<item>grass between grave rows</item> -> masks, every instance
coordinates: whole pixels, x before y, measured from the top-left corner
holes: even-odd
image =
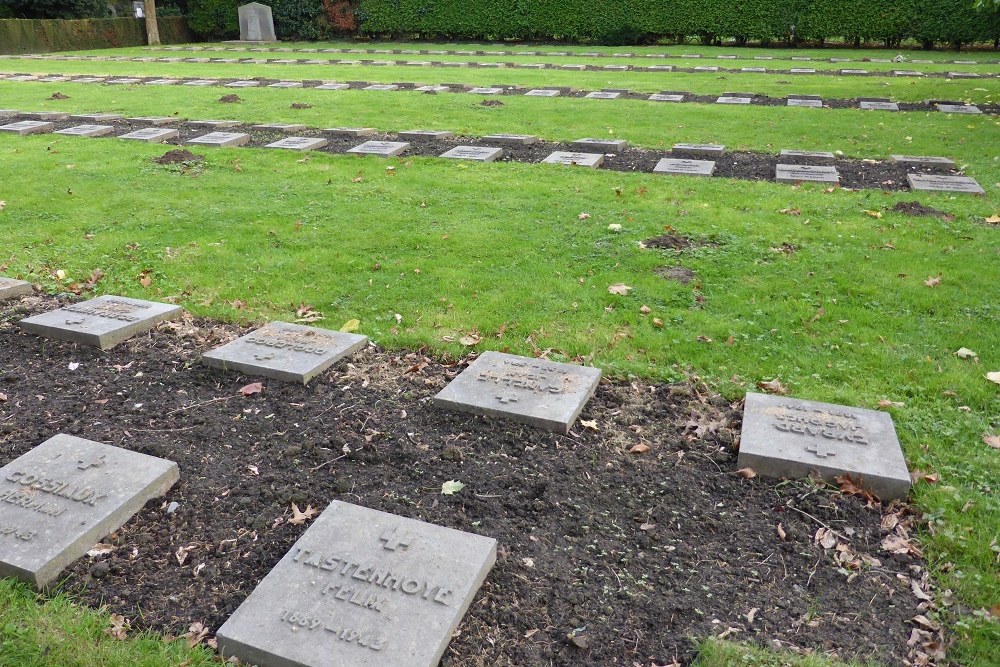
[[[873,408],[883,398],[903,404],[891,410],[911,468],[940,473],[940,485],[918,484],[913,497],[935,524],[923,540],[940,588],[953,590],[961,604],[939,614],[959,639],[951,654],[958,665],[993,665],[1000,627],[986,610],[1000,602],[998,570],[998,454],[981,439],[1000,428],[1000,391],[983,373],[1000,369],[1000,285],[996,278],[1000,230],[982,221],[997,210],[996,199],[924,193],[919,200],[957,216],[954,223],[887,212],[894,202],[919,198],[912,193],[849,192],[751,182],[619,173],[526,164],[465,164],[435,159],[390,160],[247,149],[206,151],[205,166],[187,171],[151,163],[165,148],[107,140],[0,136],[2,227],[6,236],[0,269],[58,291],[55,270],[64,269],[68,281],[83,281],[98,267],[106,273],[97,290],[157,300],[173,297],[195,314],[246,322],[291,318],[303,302],[323,312],[330,327],[359,318],[362,332],[389,348],[421,347],[453,357],[469,351],[453,341],[474,330],[484,339],[477,349],[505,349],[524,355],[551,348],[550,359],[592,362],[614,377],[634,375],[672,380],[696,373],[734,400],[761,380],[780,379],[794,396]],[[891,120],[910,124],[919,152],[948,153],[944,117],[902,113]],[[640,249],[637,244],[667,228],[710,243],[684,254]],[[981,140],[996,146],[996,122],[988,118],[961,148],[976,153],[975,170],[997,177]],[[656,268],[680,264],[696,272],[687,286],[661,278]],[[786,126],[765,122],[776,148],[801,138]],[[175,99],[187,115],[206,91],[186,90]],[[979,353],[978,363],[953,355],[963,345]],[[617,282],[633,288],[625,297],[607,292]],[[882,126],[869,145],[900,132]],[[153,112],[150,100],[129,103]],[[153,278],[148,288],[139,284],[140,273]]]
[[[0,72],[10,73],[217,78],[269,78],[286,80],[365,81],[388,83],[403,81],[420,84],[459,83],[478,86],[501,85],[521,85],[535,87],[571,86],[581,89],[623,88],[636,92],[658,92],[662,90],[679,90],[701,95],[719,95],[727,91],[750,92],[778,97],[794,94],[818,94],[827,99],[851,99],[862,96],[891,98],[898,101],[919,102],[929,99],[950,99],[986,104],[997,99],[1000,92],[1000,80],[995,78],[975,79],[955,79],[869,76],[859,77],[799,74],[784,76],[773,74],[718,72],[616,72],[510,69],[451,68],[395,66],[247,64],[235,63],[147,63],[127,61],[80,61],[0,60]]]
[[[638,146],[667,151],[676,142],[721,143],[731,150],[747,150],[776,154],[781,148],[840,151],[846,156],[868,159],[886,159],[890,154],[941,155],[955,159],[986,188],[991,199],[997,194],[1000,170],[995,147],[1000,143],[1000,120],[990,116],[963,116],[933,112],[883,112],[802,108],[660,103],[637,100],[595,100],[576,98],[503,97],[503,107],[483,107],[481,97],[460,93],[429,96],[414,92],[287,90],[262,88],[233,90],[221,88],[114,86],[62,83],[0,82],[0,102],[4,107],[32,111],[62,111],[74,113],[113,112],[128,116],[175,115],[180,119],[230,119],[248,122],[302,123],[312,127],[365,126],[386,132],[416,129],[450,130],[461,136],[482,136],[499,132],[535,134],[547,140],[570,141],[585,137],[623,138]],[[243,100],[237,104],[221,104],[218,98],[234,92]],[[292,101],[313,105],[306,109],[290,109]],[[70,99],[49,100],[57,90]]]

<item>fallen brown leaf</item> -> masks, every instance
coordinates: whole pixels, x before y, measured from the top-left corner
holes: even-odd
[[[788,391],[777,378],[770,381],[761,381],[757,382],[757,387],[768,393],[778,395],[784,395],[788,394]]]
[[[650,447],[643,443],[639,443],[630,448],[628,452],[635,454],[641,454],[646,453],[650,451]]]
[[[633,288],[622,283],[616,283],[618,284],[613,284],[608,287],[608,292],[612,294],[621,295],[627,295]]]
[[[855,480],[852,476],[845,474],[834,478],[837,483],[841,492],[847,495],[854,495],[862,497],[869,502],[876,500],[874,494],[862,487],[860,481]]]
[[[291,504],[293,517],[288,520],[288,524],[297,525],[302,525],[308,520],[314,518],[319,513],[317,509],[310,505],[303,511],[300,510],[296,503]]]
[[[578,215],[578,219],[583,220],[589,219],[591,216],[589,213],[583,212]]]
[[[1000,435],[984,434],[982,437],[984,443],[990,447],[996,449],[1000,449]],[[2,394],[0,394],[0,400],[6,400],[6,397]]]
[[[985,222],[989,224],[996,225],[1000,224],[1000,214],[995,214],[991,216],[986,218],[985,217]],[[0,207],[0,210],[2,210],[2,207]]]
[[[925,280],[924,283],[927,287],[934,287],[940,285],[942,280],[943,274],[939,274],[938,276],[932,276]]]
[[[777,533],[779,537],[782,541],[786,541],[787,535],[786,531],[784,530],[783,526],[780,522],[777,526]]]
[[[263,386],[261,382],[257,382],[246,385],[240,389],[240,393],[244,396],[248,396],[262,392]]]
[[[745,479],[751,479],[756,477],[757,473],[753,469],[749,467],[745,467],[736,471],[737,475]]]
[[[984,375],[988,380],[996,384],[1000,385],[1000,372],[991,372]]]
[[[189,631],[183,635],[187,640],[188,645],[192,648],[204,640],[209,633],[209,628],[200,622],[195,622],[189,627]]]
[[[125,640],[127,637],[127,633],[130,623],[124,616],[117,614],[111,614],[109,619],[111,623],[111,627],[105,629],[105,633],[118,640]]]
[[[472,332],[464,336],[458,340],[463,346],[471,347],[476,345],[482,340],[478,332]]]
[[[880,399],[878,402],[878,407],[881,409],[886,409],[895,407],[898,408],[904,407],[904,403],[900,402],[896,402],[886,399]]]

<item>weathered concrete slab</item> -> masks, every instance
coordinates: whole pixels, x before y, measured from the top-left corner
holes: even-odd
[[[523,93],[527,96],[548,97],[557,97],[561,95],[561,91],[553,89],[533,89]]]
[[[179,120],[173,117],[154,116],[150,117],[137,117],[129,118],[128,120],[135,122],[156,126],[160,126],[172,123]]]
[[[442,154],[440,158],[459,159],[486,162],[491,162],[497,159],[503,155],[503,149],[495,147],[475,146],[458,146]]]
[[[616,99],[620,97],[622,93],[618,92],[600,91],[595,91],[589,93],[585,95],[586,98],[595,99]]]
[[[342,127],[338,128],[326,128],[323,131],[336,136],[363,137],[375,135],[375,130],[372,128],[351,128]]]
[[[316,90],[345,90],[350,88],[349,84],[343,83],[325,83],[315,87]]]
[[[898,155],[892,154],[889,158],[894,162],[906,165],[922,166],[927,167],[936,167],[953,168],[955,164],[954,160],[945,157],[931,156],[914,156]]]
[[[788,98],[786,105],[792,107],[822,108],[823,104],[821,100],[794,98]]]
[[[329,140],[323,138],[309,137],[287,137],[266,145],[265,148],[271,148],[302,151],[307,151],[314,150],[325,147],[329,144]]]
[[[710,177],[714,173],[715,165],[714,161],[662,158],[654,168],[652,172],[673,175],[684,175]]]
[[[11,299],[30,294],[33,290],[31,283],[11,278],[0,276],[0,300],[5,299]]]
[[[454,137],[453,133],[449,131],[410,130],[406,131],[402,131],[398,133],[399,138],[410,140],[439,140],[450,139]]]
[[[725,145],[705,144],[677,143],[672,146],[672,151],[677,152],[708,157],[718,157],[724,154],[725,149]]]
[[[496,95],[503,94],[504,90],[503,88],[495,87],[477,87],[467,90],[468,93],[483,95]]]
[[[748,105],[752,103],[752,98],[748,97],[721,96],[715,101],[719,104],[744,105]]]
[[[834,152],[820,151],[810,151],[787,149],[782,149],[780,152],[780,158],[794,158],[820,164],[833,164],[836,158]]]
[[[250,141],[250,135],[245,133],[213,132],[211,133],[192,138],[185,142],[189,145],[200,145],[216,147],[231,147],[242,146]]]
[[[241,124],[240,121],[230,120],[187,120],[185,124],[200,127],[207,127],[215,129],[226,129],[235,127]]]
[[[89,121],[93,123],[98,123],[116,120],[120,120],[124,117],[120,114],[106,113],[100,113],[96,114],[75,114],[70,116],[70,119]]]
[[[498,143],[510,145],[528,145],[536,143],[538,140],[537,136],[533,135],[505,134],[494,134],[483,137],[483,140]]]
[[[261,81],[252,80],[238,80],[240,81],[235,81],[225,84],[225,87],[236,88],[247,88],[258,87],[261,85]]]
[[[986,192],[979,183],[973,178],[961,176],[918,174],[907,174],[908,183],[913,190],[924,191],[939,191],[982,195]]]
[[[46,133],[52,131],[55,126],[53,122],[35,121],[21,121],[4,125],[0,125],[0,132],[14,133],[22,136],[32,134]]]
[[[936,104],[939,111],[947,113],[953,113],[975,115],[981,114],[982,112],[977,106],[973,105]]]
[[[121,135],[117,138],[122,139],[141,141],[149,143],[161,143],[165,141],[179,137],[179,132],[177,129],[153,127],[134,131]]]
[[[606,153],[616,153],[628,147],[628,140],[609,140],[590,138],[582,138],[572,142],[572,147],[583,150],[600,150]]]
[[[289,89],[302,88],[304,84],[300,81],[280,81],[275,83],[269,84],[268,87],[274,88],[285,89]]]
[[[863,409],[754,393],[747,393],[738,460],[738,467],[749,467],[763,475],[775,477],[803,477],[815,472],[828,481],[839,475],[849,474],[884,500],[906,498],[910,485],[910,478],[891,417],[887,413]]]
[[[395,91],[399,89],[399,86],[392,84],[372,84],[374,85],[365,86],[362,90],[375,91]]]
[[[684,98],[684,95],[678,94],[667,94],[657,93],[649,96],[648,100],[660,102],[683,102]]]
[[[124,524],[150,500],[163,495],[179,479],[178,466],[170,461],[59,433],[0,469],[0,576],[17,578],[40,589],[51,582],[71,563],[82,556],[101,539]]]
[[[895,111],[899,111],[898,103],[892,102],[867,101],[862,100],[859,104],[860,108],[864,110]]]
[[[97,137],[104,136],[111,133],[115,130],[114,126],[107,125],[87,124],[83,124],[56,131],[56,134],[91,137]]]
[[[776,164],[775,181],[781,183],[793,184],[803,182],[813,182],[833,184],[839,184],[839,173],[835,167],[827,166]]]
[[[26,333],[108,349],[137,334],[153,328],[157,323],[178,317],[183,309],[178,306],[123,297],[106,295],[20,320],[19,326]]]
[[[496,560],[496,540],[337,501],[333,501],[218,631],[220,653],[260,667],[436,667],[458,625]]]
[[[555,151],[540,162],[552,164],[559,164],[592,168],[598,168],[603,162],[605,157],[603,153],[597,154],[560,151]]]
[[[406,142],[368,141],[346,151],[348,153],[376,155],[387,157],[397,156],[400,155],[409,148],[410,144]]]
[[[555,432],[568,433],[579,414],[596,389],[601,376],[601,369],[523,357],[493,351],[484,353],[434,398],[434,404],[439,407],[477,414],[503,417]]]
[[[249,334],[204,354],[201,361],[206,365],[217,368],[305,384],[340,360],[355,353],[369,342],[366,336],[335,331],[282,322],[273,322]]]
[[[258,124],[252,126],[252,129],[263,130],[270,130],[284,132],[292,132],[306,130],[306,125],[302,124]]]

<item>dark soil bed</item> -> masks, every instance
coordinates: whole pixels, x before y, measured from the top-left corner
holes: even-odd
[[[733,454],[742,411],[696,381],[675,385],[604,381],[580,418],[595,423],[597,431],[579,422],[569,436],[559,436],[510,422],[436,410],[429,399],[464,367],[413,353],[388,353],[371,346],[304,387],[267,380],[262,393],[243,397],[239,388],[258,379],[199,366],[198,354],[242,333],[238,327],[191,319],[165,325],[107,352],[20,334],[15,322],[24,316],[59,306],[55,299],[37,296],[0,305],[0,465],[61,431],[177,461],[182,478],[163,500],[152,501],[107,542],[116,548],[106,556],[84,557],[69,568],[62,586],[92,606],[104,604],[137,626],[180,635],[196,621],[216,630],[306,528],[288,524],[291,503],[321,507],[336,499],[499,539],[498,559],[441,662],[447,667],[640,666],[692,660],[691,638],[718,635],[903,664],[917,602],[909,586],[920,564],[909,556],[880,552],[882,512],[859,499],[805,482],[781,483],[738,475]],[[834,561],[836,551],[813,542],[821,524],[833,528],[851,553],[880,560],[850,571]],[[456,495],[441,496],[441,483],[460,479],[466,487]],[[648,453],[629,453],[639,443],[649,446]]]

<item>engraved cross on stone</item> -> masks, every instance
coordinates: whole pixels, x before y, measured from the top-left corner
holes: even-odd
[[[496,396],[496,400],[503,404],[514,403],[518,402],[518,398],[515,396]]]
[[[824,459],[830,457],[834,457],[836,454],[836,450],[825,447],[823,443],[817,443],[819,444],[809,445],[805,447],[805,451],[813,453],[816,457]]]
[[[401,530],[397,527],[390,531],[385,531],[379,540],[385,542],[383,548],[394,552],[398,547],[407,547],[411,545],[412,538],[403,530]]]
[[[90,458],[84,457],[78,460],[78,469],[82,470],[86,470],[93,467],[96,468],[103,466],[106,462],[105,455],[101,455],[96,458]]]
[[[263,361],[276,359],[274,354],[266,353],[268,354],[255,354],[254,359],[258,361]]]
[[[70,325],[77,325],[82,324],[86,321],[82,318],[69,318],[65,320],[65,324]]]

